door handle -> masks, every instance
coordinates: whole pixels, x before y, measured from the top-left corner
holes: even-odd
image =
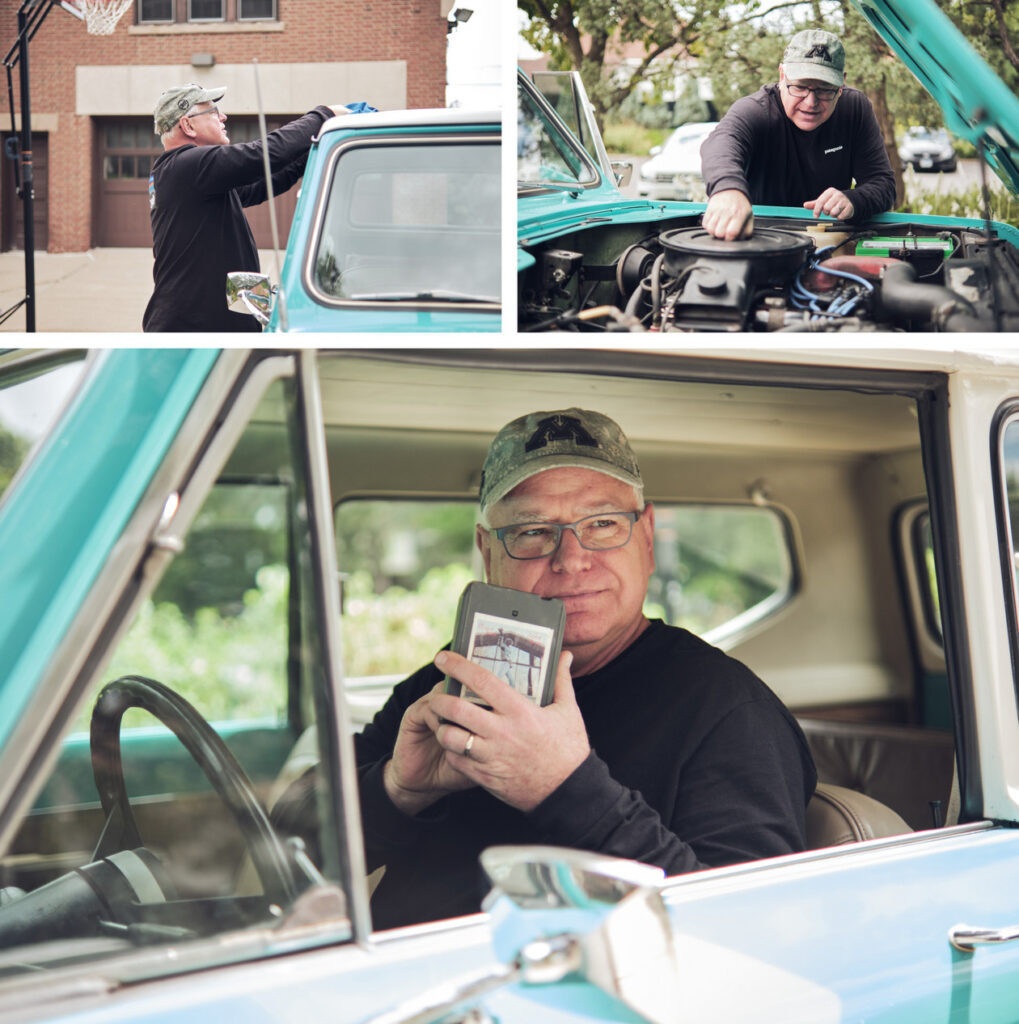
[[[963,924],[956,924],[949,929],[948,935],[951,945],[962,952],[971,953],[980,945],[992,945],[1008,942],[1019,939],[1019,925],[1008,926],[1001,928],[985,928]]]

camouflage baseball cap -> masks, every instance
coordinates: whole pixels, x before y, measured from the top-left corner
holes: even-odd
[[[154,113],[155,134],[161,135],[173,128],[180,119],[188,114],[197,105],[206,102],[217,102],[225,95],[226,87],[214,87],[206,89],[193,83],[174,87],[165,91],[157,102]]]
[[[591,469],[641,488],[643,483],[636,459],[622,430],[614,421],[601,413],[575,408],[560,411],[534,412],[515,419],[501,429],[491,443],[482,472],[479,501],[483,510],[505,497],[512,489],[530,477],[548,469],[570,467]]]
[[[844,85],[845,53],[841,40],[831,32],[815,29],[801,31],[792,37],[785,50],[782,62],[787,79],[794,81],[815,80],[826,82],[837,88]]]

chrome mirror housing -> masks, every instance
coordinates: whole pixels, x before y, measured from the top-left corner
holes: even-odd
[[[671,922],[661,894],[665,877],[664,871],[654,866],[575,849],[537,846],[490,847],[481,854],[482,865],[494,887],[485,904],[490,907],[501,896],[508,898],[521,911],[568,909],[593,912],[594,927],[568,936],[578,949],[573,955],[574,973],[654,1024],[677,1024],[680,1019],[680,975]]]
[[[244,271],[227,273],[226,296],[228,308],[238,311],[252,314],[262,326],[267,325],[272,312],[275,290],[271,284],[269,276],[264,274]]]
[[[626,160],[612,160],[611,165],[617,186],[621,188],[627,187],[631,183],[633,172],[633,165],[632,161]]]
[[[631,893],[640,888],[658,889],[666,875],[662,869],[638,862],[575,849],[546,846],[494,846],[483,851],[480,858],[483,868],[496,891],[510,899],[521,909],[575,908],[580,909],[606,908],[620,902]]]

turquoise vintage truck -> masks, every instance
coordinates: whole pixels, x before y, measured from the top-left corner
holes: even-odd
[[[253,313],[269,332],[493,332],[501,328],[501,144],[501,118],[498,112],[451,108],[358,113],[328,120],[313,143],[282,262],[271,274],[232,274],[226,291],[235,308]]]
[[[985,202],[978,217],[949,217],[901,211],[838,222],[797,207],[755,206],[752,237],[730,241],[712,237],[700,224],[706,203],[627,198],[616,185],[622,175],[632,173],[608,159],[579,73],[519,75],[518,188],[518,326],[521,331],[696,333],[869,332],[881,331],[1014,332],[1019,328],[1019,228],[992,220]],[[975,51],[943,11],[930,0],[852,0],[861,13],[940,105],[948,130],[977,149],[983,179],[1019,195],[1019,99]],[[662,195],[685,186],[678,181],[662,184]],[[852,86],[855,59],[851,54],[847,72]]]
[[[743,340],[676,351],[624,348],[278,350],[148,349],[12,352],[0,356],[0,708],[0,1020],[169,1021],[248,1018],[265,1022],[616,1021],[1014,1021],[1019,970],[1019,745],[1017,552],[1019,548],[1019,359],[1013,347],[975,338],[965,348],[904,334],[892,343],[759,348]],[[644,612],[694,630],[752,668],[799,719],[821,779],[808,810],[806,851],[664,879],[657,868],[572,849],[494,848],[483,856],[493,892],[474,915],[385,930],[373,926],[352,739],[401,679],[449,639],[458,592],[479,569],[472,548],[479,468],[492,433],[522,411],[569,406],[579,399],[625,426],[656,510],[655,571]]]

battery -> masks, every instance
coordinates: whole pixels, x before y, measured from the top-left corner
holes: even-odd
[[[952,240],[933,237],[873,237],[860,240],[856,243],[855,255],[882,256],[908,259],[912,255],[929,258],[940,255],[942,259],[950,257],[953,247]]]

